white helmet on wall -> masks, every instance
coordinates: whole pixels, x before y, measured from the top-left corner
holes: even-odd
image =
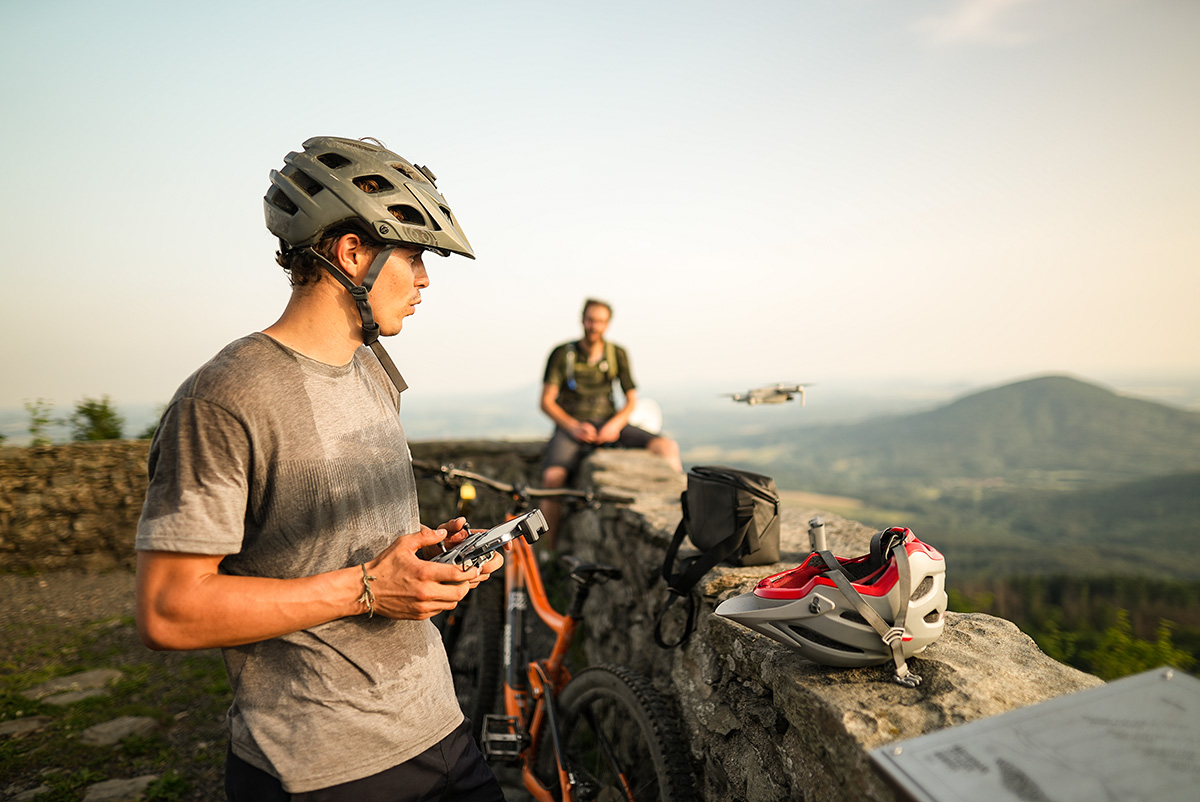
[[[628,424],[653,434],[661,434],[663,419],[661,408],[653,399],[645,398],[638,398],[635,406],[628,420]]]
[[[895,660],[897,681],[910,687],[920,683],[920,677],[908,671],[905,659],[922,651],[942,635],[947,599],[945,588],[945,561],[940,552],[919,540],[908,528],[892,527],[874,535],[869,554],[854,558],[836,557],[827,551],[814,551],[800,566],[761,580],[753,591],[728,599],[717,607],[716,614],[735,620],[794,649],[812,661],[824,665],[850,667],[874,665]]]

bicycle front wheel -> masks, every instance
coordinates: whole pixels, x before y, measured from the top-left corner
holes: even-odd
[[[567,766],[579,779],[576,799],[602,802],[687,802],[693,799],[693,781],[687,747],[668,703],[644,677],[628,668],[617,666],[597,666],[583,670],[567,684],[558,699],[559,723]]]

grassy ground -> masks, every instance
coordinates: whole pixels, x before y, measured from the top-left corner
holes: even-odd
[[[106,780],[159,775],[145,798],[161,800],[213,800],[223,798],[222,781],[225,747],[224,715],[231,698],[219,652],[157,653],[145,649],[137,638],[132,613],[132,576],[125,571],[104,575],[50,574],[39,577],[0,576],[5,607],[0,615],[0,722],[42,714],[53,720],[44,731],[0,740],[0,798],[10,798],[27,789],[44,786],[50,789],[35,798],[40,802],[61,802],[82,800],[88,786]],[[102,667],[123,672],[106,697],[92,698],[64,707],[26,699],[21,693],[51,679]],[[149,736],[128,738],[115,747],[94,747],[80,742],[84,729],[123,716],[144,716],[154,718],[160,727]]]

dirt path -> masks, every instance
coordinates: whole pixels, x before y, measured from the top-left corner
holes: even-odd
[[[131,571],[116,570],[103,573],[63,571],[31,576],[0,573],[0,666],[20,673],[40,671],[63,658],[57,642],[70,638],[69,632],[100,622],[113,622],[104,628],[105,638],[113,649],[101,667],[109,668],[141,663],[164,663],[174,666],[186,662],[188,653],[150,652],[142,646],[133,628],[135,576]],[[204,741],[223,754],[223,724],[212,717],[191,717],[179,716],[171,731],[171,740],[189,744]],[[192,786],[185,800],[213,800],[223,797],[220,788],[221,766],[211,765],[190,773]],[[531,799],[520,786],[519,776],[512,771],[501,769],[497,771],[510,802],[522,802]],[[44,642],[44,648],[29,649],[31,636]],[[0,798],[4,797],[5,783],[0,782]],[[32,786],[36,781],[31,780],[20,787]]]
[[[115,571],[98,574],[68,571],[62,571],[35,576],[0,574],[0,625],[14,621],[56,623],[85,623],[111,617],[133,616],[135,575],[128,571]]]

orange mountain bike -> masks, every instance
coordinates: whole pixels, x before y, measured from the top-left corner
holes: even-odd
[[[489,762],[519,765],[526,789],[541,802],[692,800],[693,781],[687,747],[669,702],[643,676],[626,667],[611,665],[587,667],[572,676],[566,661],[592,586],[622,578],[618,568],[566,558],[572,594],[564,615],[553,608],[545,590],[533,547],[524,539],[513,540],[504,565],[504,600],[495,578],[478,586],[460,605],[440,622],[459,697]],[[466,470],[414,461],[414,467],[471,498],[476,484],[510,497],[509,520],[529,509],[534,498],[550,498],[576,504],[630,503],[633,499],[600,492],[564,488],[539,489],[514,486]],[[530,608],[555,635],[547,656],[533,659],[525,615]]]

